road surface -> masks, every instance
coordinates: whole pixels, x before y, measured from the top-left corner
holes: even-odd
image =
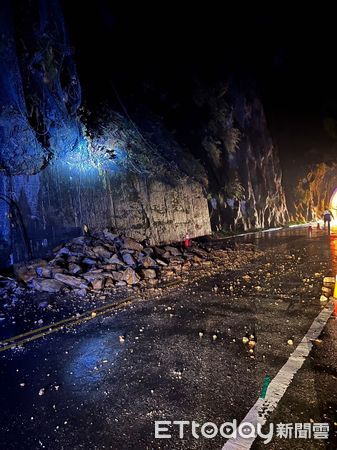
[[[0,449],[117,449],[221,449],[227,440],[219,435],[211,439],[204,437],[194,438],[189,427],[180,440],[178,427],[170,427],[171,439],[155,439],[155,421],[195,421],[200,424],[211,422],[218,425],[236,419],[239,424],[260,396],[267,375],[272,381],[279,372],[321,311],[320,296],[323,276],[336,273],[335,241],[320,233],[308,237],[304,228],[236,238],[240,242],[253,242],[265,252],[259,259],[235,272],[224,272],[202,281],[179,287],[161,299],[135,302],[123,309],[103,316],[72,329],[65,329],[20,348],[0,353],[0,390],[1,406],[0,429]],[[274,436],[268,445],[257,438],[252,448],[289,449],[336,448],[334,425],[337,421],[337,321],[329,319],[320,339],[305,361],[269,419],[272,423],[330,423],[329,440],[281,439]],[[256,336],[255,354],[251,355],[241,339],[248,333]]]

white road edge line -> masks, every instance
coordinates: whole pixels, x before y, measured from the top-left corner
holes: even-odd
[[[255,431],[258,423],[264,425],[267,421],[267,419],[271,412],[274,411],[290,384],[297,371],[301,368],[305,360],[309,354],[313,345],[311,341],[318,338],[330,317],[333,310],[334,301],[333,300],[328,303],[326,308],[322,310],[314,320],[308,331],[300,343],[291,355],[288,360],[273,379],[269,385],[265,399],[259,398],[244,418],[241,423],[246,422],[250,423],[255,426]],[[229,439],[222,448],[222,450],[243,450],[250,449],[256,437],[244,438],[239,436],[236,438]]]
[[[269,233],[282,230],[286,231],[291,228],[300,228],[307,227],[309,223],[304,223],[306,224],[301,224],[289,225],[288,227],[284,227],[284,226],[260,230],[258,231],[253,231],[239,234],[235,234],[230,236],[223,237],[222,240],[233,239],[237,238],[238,237],[244,237],[253,235],[257,235],[263,233]]]

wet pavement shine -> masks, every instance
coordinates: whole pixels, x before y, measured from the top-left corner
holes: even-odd
[[[310,238],[304,228],[299,228],[234,238],[239,242],[255,243],[263,252],[262,256],[238,270],[222,272],[206,279],[179,286],[159,299],[136,301],[123,309],[97,318],[74,328],[67,328],[26,345],[0,353],[0,390],[1,406],[0,429],[0,449],[43,449],[221,449],[226,441],[222,436],[193,438],[189,427],[181,440],[177,427],[170,428],[171,439],[155,439],[155,421],[195,421],[199,423],[212,422],[219,425],[226,421],[241,421],[260,395],[266,375],[273,379],[306,333],[321,309],[320,296],[323,276],[336,273],[337,253],[334,235],[330,238],[322,232],[314,232]],[[329,440],[303,440],[274,438],[268,445],[257,439],[254,448],[288,449],[336,448],[334,425],[337,420],[337,321],[330,318],[317,344],[294,379],[269,420],[275,422],[327,422],[331,425]],[[247,333],[256,335],[255,354],[251,354],[241,340]],[[224,242],[218,241],[211,245],[221,246]]]

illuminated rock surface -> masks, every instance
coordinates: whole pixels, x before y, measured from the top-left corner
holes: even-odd
[[[84,226],[100,229],[113,226],[115,233],[123,232],[139,240],[148,239],[151,244],[183,240],[187,233],[192,237],[206,235],[214,231],[231,231],[274,226],[285,223],[288,219],[279,160],[269,134],[262,104],[254,88],[228,77],[219,82],[193,84],[193,88],[186,93],[183,86],[176,85],[176,92],[184,92],[180,99],[173,98],[169,90],[158,89],[159,80],[154,81],[150,89],[139,88],[146,93],[146,102],[137,90],[132,101],[131,88],[128,84],[130,114],[117,92],[118,106],[107,93],[105,105],[89,102],[80,109],[82,94],[72,47],[69,42],[62,10],[57,0],[34,4],[24,15],[25,1],[20,5],[5,2],[4,19],[1,24],[6,45],[2,47],[0,149],[0,233],[1,265],[41,255],[66,239],[80,235]],[[93,94],[86,83],[83,93],[90,99]],[[108,70],[101,74],[103,86],[110,75]]]

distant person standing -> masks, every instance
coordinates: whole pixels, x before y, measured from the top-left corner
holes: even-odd
[[[335,218],[334,217],[332,213],[329,209],[326,208],[324,211],[323,215],[324,219],[324,229],[326,229],[326,222],[328,225],[328,234],[330,234],[330,228],[331,220]]]

